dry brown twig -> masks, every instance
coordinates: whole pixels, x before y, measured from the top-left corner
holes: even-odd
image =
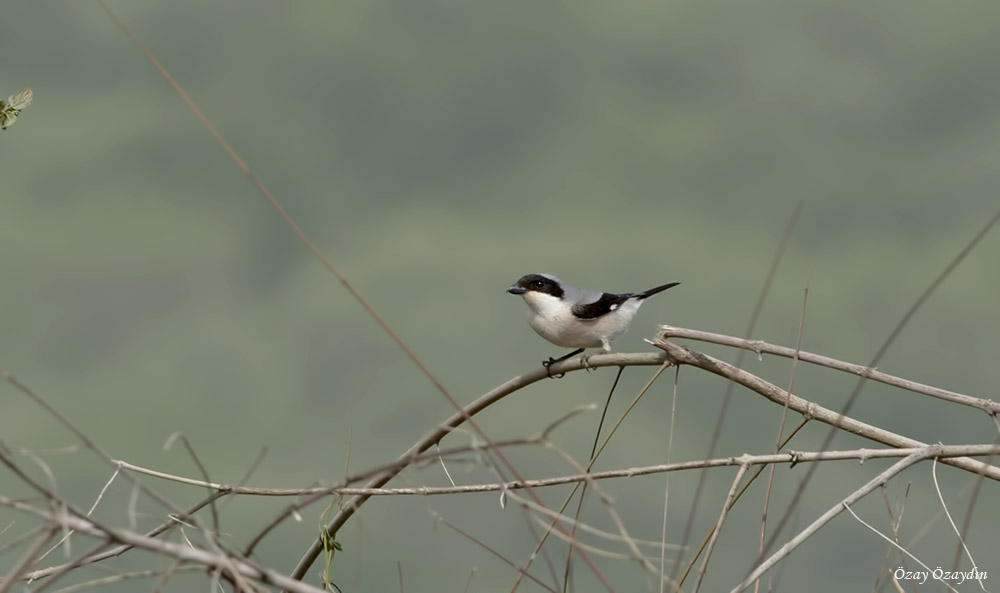
[[[153,470],[125,462],[120,462],[125,469],[183,484],[216,490],[219,494],[270,497],[300,497],[337,494],[356,496],[434,496],[519,490],[527,486],[541,488],[590,481],[606,480],[711,468],[783,464],[854,460],[863,462],[872,459],[886,459],[902,457],[923,451],[932,445],[898,448],[837,450],[816,452],[792,451],[785,453],[734,456],[719,458],[624,468],[593,472],[582,471],[574,474],[527,480],[525,484],[515,480],[499,482],[436,487],[424,486],[391,488],[387,487],[374,488],[342,486],[295,488],[275,488],[240,486],[213,483]],[[958,457],[1000,455],[1000,446],[989,444],[940,446],[938,456],[942,459]],[[529,442],[535,439],[524,439]]]
[[[1000,402],[974,397],[905,379],[864,366],[804,351],[797,352],[792,348],[771,344],[758,340],[749,340],[727,335],[665,325],[661,325],[659,339],[666,340],[673,338],[688,339],[733,347],[754,352],[759,356],[769,354],[791,359],[797,358],[801,361],[852,374],[918,394],[926,395],[961,405],[978,409],[991,414],[1000,413]]]

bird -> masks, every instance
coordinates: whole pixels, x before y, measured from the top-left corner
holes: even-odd
[[[565,283],[555,276],[544,273],[534,273],[523,276],[507,289],[508,293],[521,296],[529,308],[528,323],[535,332],[550,343],[563,347],[577,349],[557,359],[551,358],[542,365],[547,368],[552,364],[565,360],[590,348],[601,348],[606,352],[611,352],[611,342],[626,332],[632,320],[645,299],[681,283],[672,282],[638,293],[611,293],[579,289]],[[589,355],[582,358],[585,366]]]

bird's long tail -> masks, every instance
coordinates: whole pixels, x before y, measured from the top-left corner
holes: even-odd
[[[647,298],[672,287],[676,286],[680,284],[679,282],[672,282],[645,291],[641,293],[634,295],[640,300]]]

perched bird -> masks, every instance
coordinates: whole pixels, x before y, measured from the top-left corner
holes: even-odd
[[[675,282],[662,285],[640,293],[617,294],[579,289],[564,283],[556,277],[548,274],[529,274],[522,277],[508,289],[508,293],[521,296],[529,307],[528,323],[541,337],[558,346],[577,349],[565,356],[542,363],[546,367],[582,352],[587,348],[603,348],[606,353],[611,351],[611,342],[625,333],[638,310],[646,298],[679,284]]]

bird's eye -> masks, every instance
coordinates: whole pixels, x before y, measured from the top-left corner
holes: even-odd
[[[532,284],[534,288],[541,289],[544,285],[544,284],[541,280],[537,280],[532,283]]]

